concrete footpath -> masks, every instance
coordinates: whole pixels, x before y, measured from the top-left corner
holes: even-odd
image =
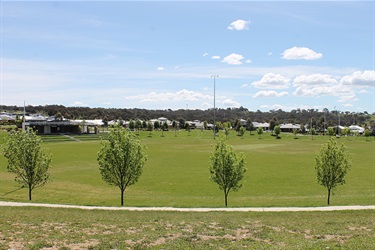
[[[116,207],[94,206],[62,205],[64,204],[52,204],[32,203],[14,202],[0,201],[0,206],[4,207],[36,207],[59,208],[67,208],[87,210],[111,210],[134,211],[167,211],[190,212],[289,212],[312,211],[333,211],[356,210],[375,210],[375,205],[362,206],[358,205],[354,206],[335,206],[313,207],[248,207],[226,208],[187,208],[165,207]]]

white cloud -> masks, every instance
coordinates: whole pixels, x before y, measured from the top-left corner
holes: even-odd
[[[209,55],[207,52],[205,53],[201,56],[205,56],[204,57]]]
[[[289,87],[290,83],[290,79],[288,79],[279,74],[269,73],[268,73],[264,75],[260,81],[254,81],[251,85],[257,88],[262,89],[284,89]]]
[[[158,67],[157,70],[159,71],[163,71],[164,69],[164,67]]]
[[[225,57],[224,58],[221,62],[227,63],[231,65],[240,65],[242,64],[241,60],[245,59],[244,58],[242,55],[234,53],[231,54]]]
[[[287,49],[282,53],[283,57],[281,58],[285,59],[290,60],[313,60],[320,59],[323,55],[320,53],[318,53],[308,48],[304,47],[295,47]]]
[[[247,63],[251,63],[253,62],[249,59],[248,59],[244,62]]]
[[[347,85],[365,86],[370,87],[375,87],[375,71],[373,70],[367,70],[365,71],[357,71],[355,72],[351,75],[346,75],[341,78],[340,83]]]
[[[175,92],[165,92],[161,93],[151,92],[147,94],[143,94],[132,96],[128,96],[124,99],[137,100],[141,102],[164,102],[185,101],[191,101],[210,100],[213,98],[212,96],[203,94],[198,92],[186,90],[187,89],[182,89],[182,90]]]
[[[332,76],[325,74],[312,74],[310,75],[304,75],[298,76],[294,79],[293,84],[294,82],[294,86],[303,85],[313,85],[332,84],[337,84],[337,80],[332,77]]]
[[[220,56],[217,55],[215,56],[210,57],[213,59],[220,59]]]
[[[294,79],[294,86],[297,87],[293,94],[296,96],[307,97],[311,97],[332,96],[339,97],[339,102],[343,102],[352,101],[356,100],[355,92],[351,88],[340,83],[334,78],[332,76],[323,74],[314,74],[310,75],[303,75],[299,76]]]
[[[288,96],[289,94],[289,93],[285,91],[281,92],[277,92],[272,90],[270,91],[260,91],[256,93],[253,97],[257,98],[258,97],[281,97]]]
[[[251,21],[240,20],[239,20],[232,22],[227,28],[227,29],[232,30],[236,30],[241,31],[239,30],[244,30],[248,29],[250,22]]]
[[[353,93],[349,93],[346,95],[340,96],[339,100],[337,101],[340,102],[350,102],[358,100],[356,97],[357,96]]]
[[[86,104],[85,104],[79,101],[75,101],[73,105],[75,107],[86,107],[90,105]]]
[[[241,87],[241,88],[245,88],[249,87],[249,84],[245,83],[246,84],[242,84]]]
[[[361,94],[366,94],[370,92],[364,89],[362,89],[358,92]]]
[[[226,99],[222,101],[222,104],[227,107],[239,107],[241,106],[239,102],[238,104],[238,102],[231,99]]]

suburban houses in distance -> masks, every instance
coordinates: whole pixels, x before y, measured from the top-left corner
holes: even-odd
[[[0,113],[0,121],[8,121],[25,120],[22,124],[24,130],[30,127],[37,131],[38,134],[94,134],[99,133],[99,128],[105,126],[111,126],[117,123],[121,123],[125,128],[134,129],[131,126],[131,120],[114,120],[105,122],[101,119],[84,120],[82,119],[66,119],[61,116],[46,116],[39,114],[15,114],[4,112]],[[190,121],[185,121],[185,124],[180,124],[176,121],[170,120],[164,117],[159,117],[159,118],[147,120],[140,120],[134,121],[140,124],[135,129],[147,129],[147,124],[151,122],[153,130],[155,124],[159,124],[159,128],[161,129],[163,124],[167,124],[167,128],[163,129],[174,129],[174,122],[176,123],[179,129],[183,129],[187,128],[187,124],[189,125],[189,129],[213,129],[213,124],[198,120]],[[299,133],[303,128],[307,133],[310,128],[309,124],[305,124],[302,126],[299,124],[286,123],[284,124],[278,124],[282,132],[292,132],[296,129]],[[252,130],[255,130],[260,127],[265,131],[270,131],[270,123],[264,122],[252,122]],[[351,133],[362,134],[366,130],[362,127],[357,125],[348,126]],[[248,120],[240,119],[239,121],[242,126],[249,129]],[[343,131],[347,127],[336,125],[336,127]],[[219,124],[218,127],[220,129]]]

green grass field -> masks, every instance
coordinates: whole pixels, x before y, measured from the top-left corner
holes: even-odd
[[[326,206],[326,189],[317,184],[314,166],[314,154],[329,137],[315,136],[313,140],[308,136],[300,136],[295,140],[291,134],[282,134],[279,140],[267,133],[263,134],[260,140],[257,135],[246,134],[242,140],[233,130],[229,136],[228,141],[237,151],[246,154],[247,170],[243,188],[229,194],[228,205],[232,207],[244,207],[303,206]],[[181,130],[176,137],[174,131],[164,132],[165,137],[161,137],[161,132],[154,131],[150,137],[148,132],[140,132],[141,141],[148,147],[147,153],[149,160],[138,183],[128,188],[125,193],[125,206],[132,206],[214,207],[222,207],[224,203],[223,193],[216,184],[210,181],[208,167],[210,154],[215,141],[212,137],[212,131],[193,130],[189,133]],[[62,136],[43,136],[43,146],[52,153],[52,165],[51,174],[54,180],[45,186],[33,191],[33,202],[90,205],[115,206],[120,205],[120,192],[118,187],[108,185],[101,179],[96,158],[100,145],[99,136],[74,136],[82,142],[77,142]],[[375,142],[373,138],[367,140],[363,137],[351,138],[343,138],[339,140],[346,145],[353,158],[352,167],[347,176],[347,184],[338,187],[331,201],[331,205],[375,205]],[[20,187],[14,180],[14,176],[6,171],[6,159],[0,154],[0,200],[17,201],[27,201],[27,189],[16,190]],[[3,132],[0,138],[2,144],[5,134]]]

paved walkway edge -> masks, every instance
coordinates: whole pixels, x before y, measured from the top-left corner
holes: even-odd
[[[165,207],[115,207],[93,206],[64,205],[60,204],[50,204],[32,203],[14,202],[0,201],[0,206],[4,207],[36,207],[59,208],[69,208],[87,210],[112,210],[135,211],[167,211],[190,212],[289,212],[312,211],[334,211],[357,210],[375,210],[375,205],[362,206],[358,205],[354,206],[336,206],[314,207],[249,207],[227,208],[187,208]]]

